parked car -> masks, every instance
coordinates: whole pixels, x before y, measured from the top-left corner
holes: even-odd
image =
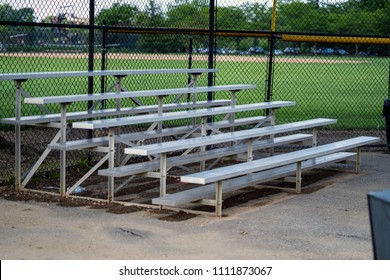
[[[281,55],[285,53],[283,51],[279,49],[275,49],[274,54],[277,55]]]
[[[300,49],[298,48],[290,47],[286,47],[283,52],[285,54],[298,54],[300,53]]]
[[[336,51],[332,48],[326,48],[323,50],[323,54],[331,55],[336,54]]]
[[[282,55],[283,53],[283,51],[279,49],[275,49],[274,54],[275,55]],[[268,51],[263,52],[268,56],[269,56],[270,52]]]
[[[238,54],[243,55],[247,55],[250,53],[248,51],[244,51],[240,50],[239,52],[238,50]]]
[[[251,54],[260,54],[264,53],[264,49],[261,47],[251,47],[250,49],[249,47],[248,53]]]
[[[332,48],[321,48],[319,49],[314,49],[313,52],[315,54],[321,54],[328,55],[332,55],[338,53]]]
[[[208,53],[208,48],[199,48],[198,51],[198,53],[204,54]]]
[[[228,49],[224,48],[217,48],[216,51],[217,54],[226,54],[230,51]]]
[[[337,50],[338,54],[343,55],[348,55],[349,53],[349,52],[343,49],[339,49]]]

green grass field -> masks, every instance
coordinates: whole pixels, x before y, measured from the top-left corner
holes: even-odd
[[[302,57],[277,61],[274,68],[273,91],[273,100],[289,100],[297,102],[297,106],[280,110],[278,114],[279,122],[287,122],[318,117],[337,118],[339,123],[331,128],[336,129],[382,129],[384,124],[381,114],[383,101],[387,96],[388,72],[388,59],[375,57],[365,58],[343,58],[347,61],[339,61],[335,58],[324,58],[319,62],[310,61],[311,57]],[[216,80],[217,84],[251,83],[257,85],[257,89],[239,93],[238,97],[239,103],[249,103],[260,102],[265,99],[265,88],[267,69],[266,62],[242,60],[237,59],[218,61],[216,66],[219,70]],[[88,64],[86,58],[70,58],[22,57],[0,56],[1,73],[24,72],[86,70]],[[66,78],[62,79],[30,80],[24,84],[24,90],[34,96],[76,94],[87,94],[87,78]],[[183,75],[140,76],[124,78],[124,84],[128,90],[152,89],[176,87],[185,87],[188,78]],[[157,60],[153,59],[121,59],[109,58],[107,69],[187,68],[187,61],[178,59]],[[0,89],[2,109],[0,113],[0,118],[14,117],[15,99],[15,87],[13,81],[0,81]],[[22,109],[24,115],[41,114],[35,106],[24,104]],[[68,108],[72,111],[85,109],[86,104],[75,104]],[[192,68],[207,67],[207,61],[195,61]],[[96,78],[94,82],[94,92],[100,92],[100,79]],[[205,74],[199,81],[199,85],[206,85],[207,78]],[[216,98],[229,98],[229,93],[217,94]],[[107,81],[106,89],[115,82],[111,76]],[[154,99],[142,100],[147,104],[155,103]],[[100,69],[100,60],[95,60],[96,69]],[[53,112],[58,112],[58,106],[50,107]],[[205,95],[200,99],[206,99]]]

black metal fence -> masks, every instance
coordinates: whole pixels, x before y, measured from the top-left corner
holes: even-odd
[[[246,83],[257,84],[257,89],[238,96],[238,103],[249,103],[267,100],[294,100],[298,105],[292,108],[281,110],[278,116],[279,123],[318,117],[337,118],[339,123],[321,131],[320,141],[328,142],[349,137],[353,134],[367,134],[381,137],[381,144],[370,149],[385,149],[385,124],[382,114],[383,99],[388,98],[390,41],[390,2],[383,0],[330,0],[284,1],[264,0],[254,1],[228,0],[224,1],[192,0],[161,1],[153,0],[113,0],[97,1],[91,0],[37,1],[1,0],[0,5],[0,73],[105,69],[125,69],[218,67],[219,71],[215,76],[203,76],[200,85],[215,84]],[[27,81],[24,90],[33,96],[109,91],[114,79],[65,78],[56,80]],[[27,169],[32,158],[36,159],[51,139],[53,132],[46,128],[33,129],[26,127],[22,134],[23,168]],[[12,127],[0,124],[0,181],[12,178],[13,170],[14,136]],[[183,86],[188,82],[181,76],[172,75],[161,77],[132,77],[124,80],[124,86],[129,89],[161,88]],[[0,118],[13,117],[15,110],[15,84],[11,81],[2,81],[0,85],[1,110]],[[23,105],[22,111],[25,116],[39,113],[33,106]],[[43,169],[57,168],[58,163],[54,155],[53,160],[47,159]],[[78,153],[70,153],[68,162],[75,163],[85,156]],[[54,106],[48,109],[58,113],[58,108]],[[73,107],[69,110],[86,109]]]

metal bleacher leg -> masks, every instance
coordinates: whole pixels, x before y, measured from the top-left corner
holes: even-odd
[[[355,169],[356,174],[359,174],[360,173],[361,163],[361,149],[359,146],[356,151],[356,171]]]
[[[198,73],[196,73],[191,75],[191,81],[189,85],[186,86],[189,87],[196,88],[197,86],[197,81],[200,74]],[[192,101],[194,106],[196,105],[197,101],[197,95],[198,94],[194,93],[192,95]],[[192,125],[195,126],[196,124],[196,118],[192,118]]]
[[[115,76],[116,80],[115,86],[116,88],[116,94],[121,94],[122,90],[122,85],[121,81],[123,77],[124,76]],[[116,164],[119,165],[121,160],[121,143],[117,142],[115,148],[117,153],[116,158]],[[119,112],[121,109],[121,99],[118,98],[116,101],[116,110]],[[115,129],[115,135],[120,135],[120,129],[119,127]]]
[[[275,126],[276,122],[276,109],[271,109],[270,114],[270,126]],[[270,155],[273,156],[274,154],[274,149],[272,146],[270,149]],[[275,138],[275,136],[276,135],[272,134],[271,133],[270,138],[273,142]]]
[[[111,128],[110,127],[108,136],[109,138],[109,152],[108,167],[110,168],[114,168],[115,166],[115,128]],[[108,202],[113,202],[114,198],[114,178],[113,176],[109,176],[108,179]]]
[[[161,153],[160,156],[160,195],[161,197],[166,195],[166,190],[167,164],[167,157],[166,153]]]
[[[215,216],[220,217],[222,216],[222,181],[218,181],[216,187],[216,195]]]
[[[313,134],[312,147],[316,147],[317,145],[317,138],[318,130],[317,128],[313,128]]]
[[[299,162],[297,162],[296,167],[296,193],[300,193],[301,191],[302,175],[302,164],[299,160]]]
[[[61,149],[60,154],[60,196],[62,197],[66,195],[66,151]],[[63,146],[66,142],[66,134],[67,130],[66,117],[66,108],[67,104],[66,103],[62,103],[60,104],[61,116],[61,126],[60,130],[61,130],[60,142]]]
[[[207,120],[205,116],[204,115],[201,119],[201,136],[203,137],[207,135],[206,127],[207,123]],[[203,159],[200,163],[200,171],[204,171],[206,168],[206,163]],[[205,152],[206,150],[206,146],[201,146],[200,149],[201,152]]]
[[[21,184],[21,125],[16,123],[15,128],[15,187],[16,191],[20,191],[22,187]],[[21,85],[24,80],[15,80],[16,86],[16,95],[15,112],[15,116],[17,121],[20,121],[21,115],[21,97],[22,87]]]
[[[163,112],[163,98],[166,96],[158,96],[158,115],[161,116],[162,116]],[[158,134],[161,134],[162,132],[163,125],[162,121],[159,121],[158,124]],[[158,139],[159,143],[161,143],[163,139],[162,139],[161,135]]]
[[[253,145],[254,139],[249,139],[248,142],[247,147],[248,145],[247,152],[247,161],[252,161],[253,159]]]
[[[233,107],[237,105],[237,101],[236,92],[238,91],[231,91],[231,106]],[[233,124],[235,121],[235,113],[233,113],[230,115],[229,122],[232,124],[230,128],[230,132],[233,132],[235,129]],[[233,146],[233,143],[232,144]]]

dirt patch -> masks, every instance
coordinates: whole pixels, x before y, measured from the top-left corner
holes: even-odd
[[[157,219],[172,222],[178,222],[183,221],[197,217],[197,215],[178,210],[178,212],[170,210],[149,208],[148,205],[152,205],[152,199],[159,196],[159,180],[150,178],[138,177],[115,194],[115,200],[119,203],[109,203],[104,201],[107,197],[107,179],[97,175],[92,175],[87,181],[83,183],[83,191],[77,194],[67,198],[59,196],[58,178],[53,178],[47,174],[40,174],[29,186],[30,191],[15,192],[8,187],[4,187],[0,188],[0,197],[13,201],[34,201],[55,204],[62,207],[88,207],[91,209],[102,209],[109,213],[116,214],[127,214],[142,211],[148,211],[151,215],[162,216]],[[276,194],[283,192],[282,190],[267,187],[261,188],[248,187],[243,189],[233,192],[224,197],[223,209],[227,209],[237,207],[244,204],[248,207],[257,207],[266,205],[273,202],[272,197]],[[341,171],[325,170],[314,171],[304,173],[302,185],[302,194],[308,194],[324,188],[333,183],[330,179]],[[191,185],[178,182],[175,178],[168,178],[167,183],[169,193],[185,190],[192,187]],[[66,169],[68,177],[76,180],[82,176],[85,171],[76,167]],[[287,182],[270,182],[266,184],[273,187],[295,188],[295,184]],[[199,206],[191,209],[194,210],[207,212],[213,214],[215,210],[212,206]],[[232,163],[225,161],[220,165],[228,165]],[[326,183],[320,183],[323,178],[327,179]],[[145,205],[145,207],[137,206],[139,205]],[[118,186],[121,182],[116,182]],[[130,205],[122,205],[127,203]]]
[[[158,218],[160,220],[172,222],[178,222],[187,220],[198,216],[198,215],[190,213],[186,213],[186,212],[181,211],[176,213],[175,213],[171,215],[166,216]]]
[[[115,205],[112,206],[107,209],[108,214],[109,213],[116,214],[125,214],[132,213],[142,211],[146,210],[145,209],[145,208],[133,206]]]

